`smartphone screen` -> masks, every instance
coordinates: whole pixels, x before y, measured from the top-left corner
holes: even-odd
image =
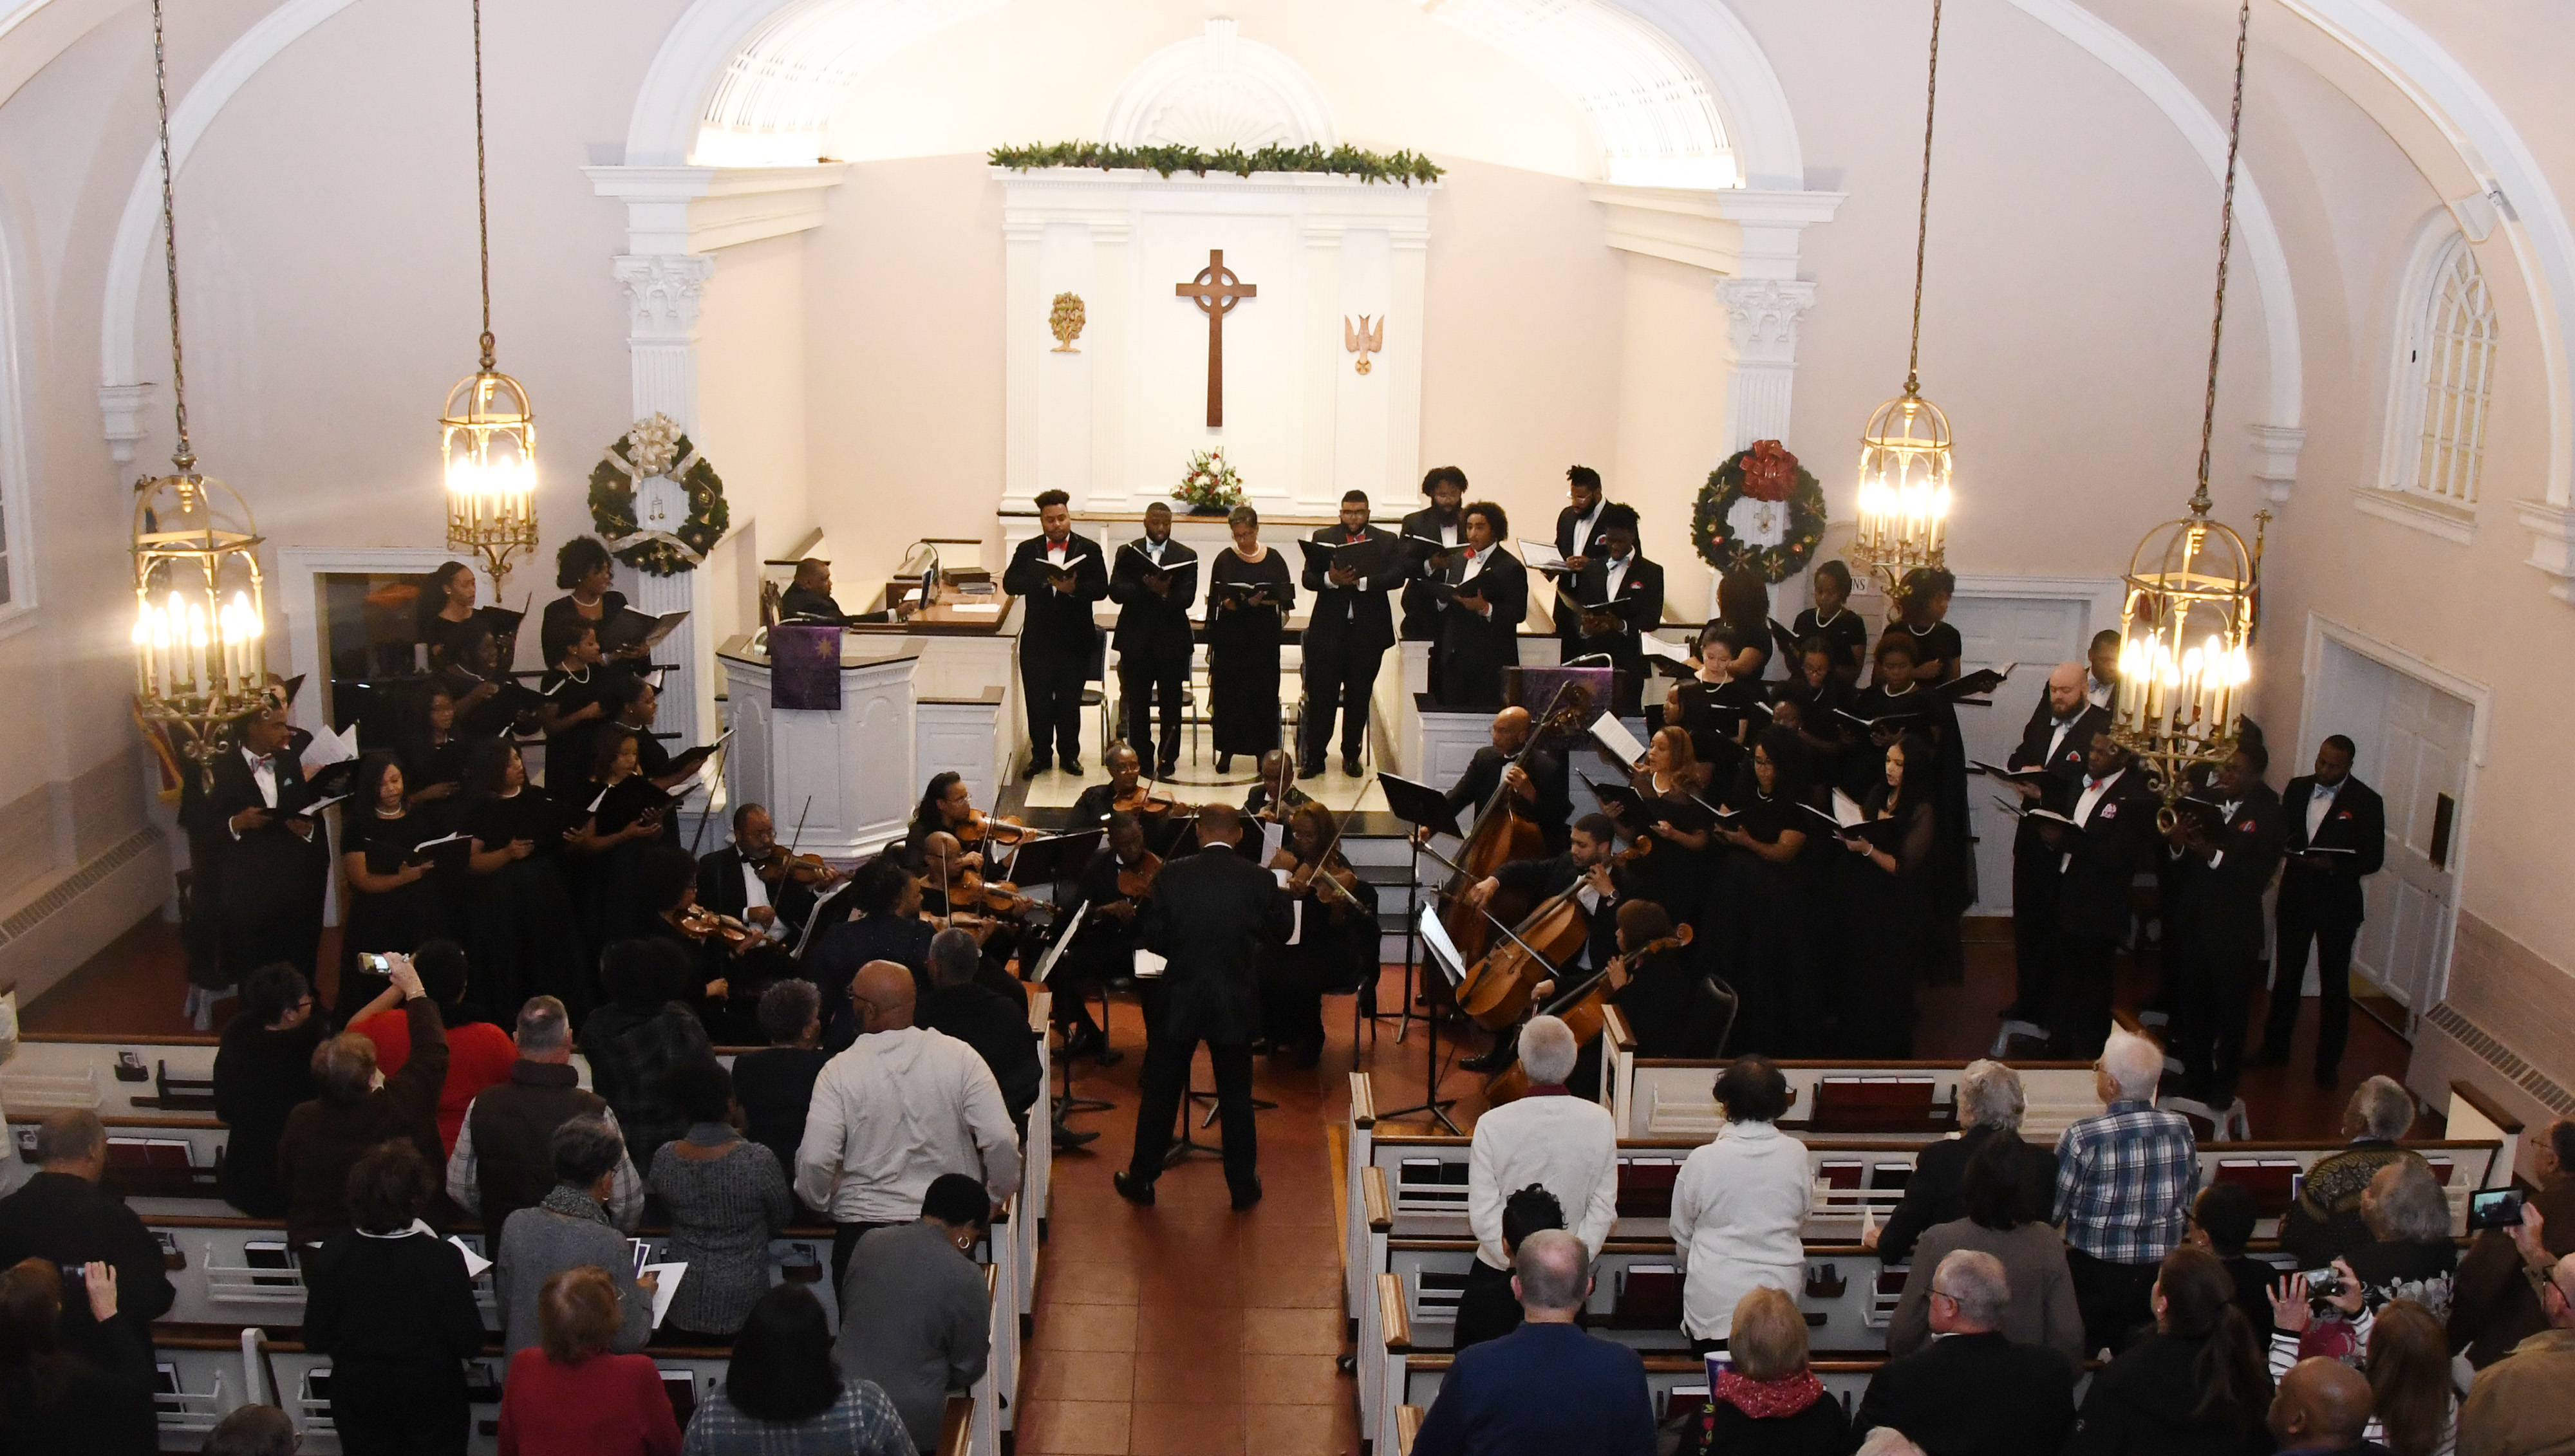
[[[2473,1230],[2516,1227],[2522,1220],[2523,1195],[2519,1189],[2497,1189],[2472,1193],[2468,1217],[2468,1227]]]

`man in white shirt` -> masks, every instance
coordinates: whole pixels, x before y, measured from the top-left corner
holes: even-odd
[[[817,1080],[795,1171],[795,1189],[807,1205],[824,1211],[836,1223],[833,1287],[838,1289],[858,1240],[874,1228],[912,1221],[930,1184],[944,1172],[974,1176],[999,1200],[1019,1189],[1022,1165],[1018,1134],[998,1085],[984,1059],[966,1042],[914,1025],[916,985],[907,966],[878,959],[863,965],[851,983],[851,1001],[864,1029],[857,1041],[825,1065]]]
[[[1579,1051],[1571,1030],[1557,1016],[1534,1016],[1518,1034],[1519,1055],[1531,1085],[1527,1095],[1486,1112],[1474,1125],[1469,1167],[1469,1222],[1478,1246],[1459,1304],[1453,1348],[1508,1334],[1520,1321],[1520,1307],[1509,1286],[1514,1248],[1504,1235],[1504,1204],[1514,1192],[1536,1183],[1554,1197],[1570,1230],[1595,1258],[1616,1219],[1616,1139],[1614,1121],[1602,1105],[1568,1095],[1565,1086]]]

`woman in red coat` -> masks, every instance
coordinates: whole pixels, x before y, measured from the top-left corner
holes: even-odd
[[[618,1290],[605,1272],[592,1265],[559,1272],[545,1283],[539,1301],[541,1344],[518,1353],[509,1366],[499,1420],[499,1456],[678,1456],[682,1436],[655,1363],[648,1355],[607,1353],[621,1322]]]

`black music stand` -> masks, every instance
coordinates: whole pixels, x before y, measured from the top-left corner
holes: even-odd
[[[1427,1027],[1424,1102],[1377,1113],[1379,1120],[1386,1121],[1424,1112],[1450,1135],[1461,1135],[1461,1131],[1444,1110],[1454,1104],[1454,1099],[1441,1099],[1437,1093],[1446,1071],[1440,1064],[1436,1015],[1427,1015],[1423,1018]],[[1425,976],[1434,969],[1446,979],[1452,989],[1463,979],[1465,969],[1439,920],[1436,903],[1425,902],[1417,906],[1412,929],[1421,938]]]
[[[1385,795],[1390,813],[1414,828],[1460,837],[1455,815],[1442,792],[1427,785],[1380,771],[1376,778]],[[1417,939],[1410,916],[1406,919],[1401,1002],[1397,1013],[1373,1012],[1369,1020],[1396,1019],[1398,1024],[1397,1043],[1402,1042],[1412,1015],[1415,956]],[[1421,884],[1419,877],[1420,839],[1417,833],[1406,835],[1410,858],[1409,897],[1418,903]]]
[[[1054,1058],[1063,1071],[1063,1092],[1054,1098],[1051,1133],[1059,1150],[1069,1150],[1097,1138],[1097,1132],[1078,1132],[1070,1127],[1067,1118],[1074,1113],[1111,1110],[1115,1104],[1109,1100],[1078,1097],[1073,1094],[1072,1057],[1060,1055]],[[1053,969],[1076,937],[1085,921],[1090,906],[1086,903],[1077,906],[1071,917],[1063,922],[1054,941],[1034,969],[1034,978],[1041,986],[1045,985]]]

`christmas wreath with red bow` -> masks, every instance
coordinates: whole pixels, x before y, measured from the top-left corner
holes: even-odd
[[[1820,483],[1774,440],[1763,440],[1734,455],[1712,472],[1698,494],[1692,525],[1692,545],[1702,560],[1719,574],[1750,570],[1774,585],[1805,569],[1826,528],[1825,503]]]

